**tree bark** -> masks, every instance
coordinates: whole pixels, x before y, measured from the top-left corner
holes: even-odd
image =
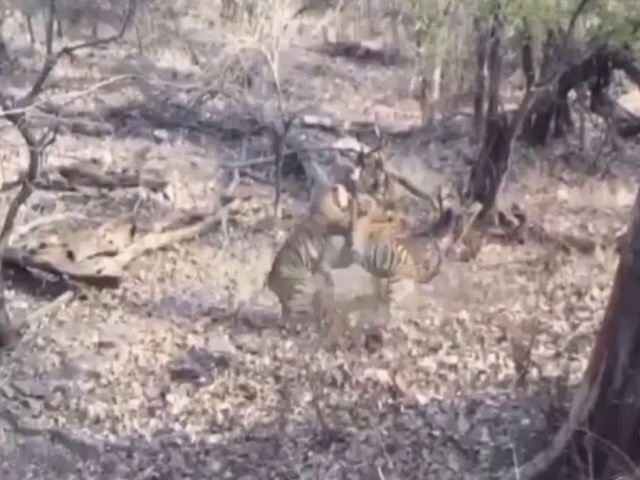
[[[499,16],[496,12],[492,18],[491,27],[488,41],[487,68],[489,75],[488,84],[486,117],[482,131],[482,142],[470,174],[469,186],[465,196],[472,202],[478,202],[482,204],[481,216],[493,211],[503,178],[508,168],[512,139],[512,134],[507,114],[498,112],[501,66],[501,54],[500,50],[502,30]],[[512,121],[518,121],[515,117]]]
[[[503,177],[508,168],[510,148],[510,140],[508,136],[508,123],[507,116],[503,113],[487,119],[485,123],[484,135],[480,149],[471,171],[468,191],[466,196],[473,202],[478,202],[482,204],[482,215],[492,211],[495,206]]]
[[[568,418],[548,447],[504,478],[511,480],[515,479],[536,480],[559,478],[556,468],[561,457],[569,452],[568,446],[573,445],[577,454],[570,463],[586,475],[581,475],[577,472],[569,478],[587,478],[601,480],[611,480],[625,478],[636,478],[640,461],[640,349],[640,299],[637,293],[640,289],[640,187],[636,197],[625,239],[621,241],[620,256],[606,310],[582,381],[575,394]]]
[[[477,139],[481,138],[484,115],[484,105],[486,77],[487,45],[487,36],[483,29],[482,22],[479,17],[475,17],[473,22],[476,38],[476,74],[475,78],[474,107],[474,134]]]
[[[521,50],[521,60],[523,73],[525,80],[525,92],[530,92],[536,80],[536,73],[533,55],[533,45],[530,27],[527,20],[525,18],[523,21]],[[522,130],[526,132],[531,129],[531,116],[528,115],[524,120]]]
[[[594,346],[584,380],[595,393],[595,401],[588,413],[586,433],[578,432],[575,439],[578,443],[582,459],[597,479],[608,480],[622,474],[632,478],[636,476],[640,462],[640,365],[640,300],[637,294],[640,289],[640,188],[637,193],[626,241],[623,246],[608,304],[602,324]]]
[[[522,68],[526,84],[526,91],[530,91],[536,80],[536,74],[533,55],[533,42],[530,27],[528,22],[525,18],[523,21],[521,55]]]
[[[487,106],[486,119],[494,119],[498,114],[498,106],[500,98],[500,87],[502,68],[501,41],[502,31],[502,24],[499,15],[495,14],[492,19],[490,33],[489,37],[487,65],[489,70],[489,82],[487,96]]]
[[[601,47],[586,58],[562,71],[555,83],[556,94],[551,97],[543,96],[538,103],[533,106],[529,115],[525,120],[525,127],[522,135],[531,146],[545,145],[551,131],[554,137],[561,137],[574,128],[567,99],[569,92],[582,84],[587,84],[591,93],[590,110],[611,122],[617,133],[623,138],[630,138],[640,133],[640,117],[627,110],[609,97],[606,90],[610,86],[613,69],[622,70],[636,85],[640,86],[640,69],[635,63],[632,53],[625,49],[610,49],[606,47]],[[543,63],[543,69],[548,73],[552,70]],[[546,56],[552,55],[547,51]]]
[[[544,103],[534,106],[529,116],[525,120],[526,127],[523,131],[523,136],[531,146],[539,146],[546,143],[551,133],[556,138],[561,137],[574,128],[568,103],[568,92],[581,81],[574,81],[575,73],[571,76],[562,75],[557,83],[557,93],[554,99],[545,99]],[[542,64],[540,70],[540,78],[549,78],[554,71],[562,68],[558,63],[563,58],[560,54],[562,47],[559,43],[560,34],[549,28],[544,46]]]

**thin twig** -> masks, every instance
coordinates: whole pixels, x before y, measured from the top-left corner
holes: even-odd
[[[105,38],[100,38],[63,47],[56,53],[52,55],[48,55],[41,71],[29,92],[21,99],[17,103],[18,107],[23,108],[32,104],[35,99],[39,96],[43,89],[45,82],[57,64],[63,56],[72,56],[74,52],[84,49],[89,49],[115,42],[121,39],[124,35],[134,16],[137,5],[137,0],[129,0],[126,14],[119,31],[115,34]],[[53,11],[49,11],[47,30],[47,45],[50,47],[53,37]],[[50,0],[51,9],[54,9],[54,1]]]
[[[60,295],[50,302],[44,305],[38,309],[29,313],[27,317],[26,323],[32,323],[37,320],[44,316],[49,314],[71,301],[77,292],[73,290],[68,290]]]
[[[54,223],[72,218],[81,219],[87,219],[88,217],[83,214],[79,214],[71,212],[64,212],[50,215],[38,218],[28,223],[15,228],[12,234],[12,239],[18,239],[25,236],[35,230],[44,226]]]
[[[51,103],[60,101],[62,103],[58,106],[65,106],[76,101],[112,84],[126,80],[135,79],[135,75],[126,74],[113,77],[94,84],[83,90],[56,95],[39,100],[25,106],[5,109],[0,113],[0,117],[5,117],[8,115],[25,114],[42,106]]]
[[[110,43],[122,38],[134,15],[138,0],[129,0],[127,13],[119,32],[109,37],[90,41],[64,47],[52,55],[53,48],[55,11],[55,0],[49,0],[48,7],[46,29],[46,48],[47,56],[39,74],[28,92],[21,98],[17,100],[10,96],[0,93],[0,106],[2,110],[1,115],[13,125],[24,140],[29,152],[29,157],[27,173],[16,196],[11,201],[0,230],[0,256],[4,257],[14,228],[17,215],[21,207],[29,198],[33,190],[33,185],[38,178],[45,150],[55,142],[61,124],[56,122],[56,126],[39,137],[34,134],[28,121],[26,112],[42,93],[46,81],[62,57],[66,55],[71,56],[76,51]],[[5,289],[1,273],[2,267],[0,264],[0,314],[2,318],[0,328],[1,337],[5,337],[10,326],[4,324],[10,321],[6,306]],[[0,338],[0,344],[6,343],[4,338]]]

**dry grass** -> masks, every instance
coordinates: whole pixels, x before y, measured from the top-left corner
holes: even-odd
[[[22,437],[8,428],[0,431],[0,476],[4,478],[160,478],[477,479],[526,459],[547,441],[554,410],[566,404],[566,387],[580,380],[609,291],[616,259],[609,251],[589,257],[550,252],[539,246],[487,246],[473,263],[447,263],[437,280],[421,289],[417,317],[405,316],[383,326],[366,313],[352,318],[341,349],[319,344],[315,326],[295,336],[276,327],[276,299],[261,287],[277,243],[278,231],[260,231],[259,224],[271,213],[272,187],[248,183],[256,194],[253,209],[232,226],[228,242],[217,232],[137,260],[123,286],[116,291],[91,292],[45,316],[33,316],[17,349],[0,354],[0,405],[14,409],[23,425],[58,427],[103,450],[101,456],[80,455],[40,437]],[[144,73],[144,78],[68,105],[75,122],[109,125],[115,133],[98,136],[64,133],[49,153],[50,164],[97,158],[107,165],[160,167],[171,179],[168,201],[140,192],[87,197],[83,192],[64,195],[36,192],[24,212],[24,222],[43,213],[70,210],[92,218],[113,217],[138,207],[141,219],[157,217],[178,209],[207,208],[221,189],[221,164],[265,154],[265,141],[245,134],[247,102],[222,96],[190,106],[210,86],[217,89],[213,67],[222,63],[215,47],[231,37],[229,25],[214,33],[206,26],[217,17],[201,5],[187,14],[176,7],[183,28],[178,39],[170,22],[159,22],[143,36],[144,59],[135,39],[60,66],[52,91],[77,90],[119,73]],[[584,233],[606,241],[625,223],[634,195],[632,183],[619,177],[594,180],[563,165],[552,148],[532,154],[516,149],[513,170],[504,201],[519,200],[530,217],[553,229]],[[303,36],[281,51],[281,84],[289,109],[308,103],[342,118],[362,118],[404,107],[380,122],[419,121],[419,111],[387,86],[408,83],[410,67],[355,66],[344,60],[327,58],[292,44],[310,40]],[[418,137],[391,143],[397,167],[435,184],[465,170],[460,152],[471,153],[466,139],[426,146]],[[25,154],[11,129],[3,129],[2,181],[11,180],[24,163]],[[26,295],[16,284],[9,292],[12,315],[20,319],[51,300]],[[344,295],[366,289],[366,275],[354,268],[335,274]],[[24,47],[28,35],[5,35],[16,49]],[[328,143],[327,137],[307,131],[308,145]],[[287,195],[284,207],[296,213],[305,206]],[[188,49],[199,49],[200,66],[189,60]],[[25,69],[37,59],[21,57]],[[261,93],[249,92],[254,106]]]

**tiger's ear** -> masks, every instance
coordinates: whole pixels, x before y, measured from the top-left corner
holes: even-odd
[[[335,184],[331,186],[330,192],[332,197],[333,204],[341,210],[347,209],[350,205],[350,195],[346,188],[341,184]]]

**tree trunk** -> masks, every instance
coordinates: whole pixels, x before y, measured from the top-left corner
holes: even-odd
[[[4,37],[2,34],[2,28],[4,20],[0,18],[0,74],[4,73],[5,74],[7,73],[10,67],[10,63],[11,59],[9,53]]]
[[[500,20],[497,14],[493,16],[488,44],[487,67],[489,73],[487,99],[487,110],[481,145],[470,175],[469,187],[466,196],[469,201],[482,203],[481,216],[493,210],[504,174],[507,172],[511,146],[509,122],[506,113],[498,113],[499,94],[501,69],[501,57],[500,50],[502,30]]]
[[[487,36],[480,19],[476,16],[473,21],[476,38],[476,74],[475,81],[474,106],[474,135],[476,139],[481,138],[482,132],[482,128],[484,117],[484,101],[486,78],[487,42]]]
[[[576,84],[570,81],[570,88],[566,82],[562,82],[562,76],[558,83],[558,88],[556,98],[546,102],[533,108],[530,117],[525,120],[526,129],[522,132],[524,137],[530,145],[537,146],[545,144],[552,131],[555,138],[563,136],[574,128],[568,103],[568,93]],[[560,34],[549,28],[543,51],[543,58],[540,70],[540,78],[546,79],[560,67],[561,56],[560,52],[562,47],[559,43]]]
[[[586,433],[579,432],[575,439],[579,442],[582,459],[596,478],[607,480],[623,474],[635,479],[640,463],[640,366],[640,300],[637,294],[640,289],[640,189],[637,194],[627,235],[627,242],[623,246],[608,305],[591,357],[584,380],[595,393],[595,401],[588,413]]]
[[[528,21],[524,18],[522,33],[521,55],[522,69],[526,84],[525,92],[530,92],[536,80],[536,74],[533,55],[533,41],[530,28]],[[531,128],[531,117],[527,116],[524,121],[523,126],[523,131],[529,131]]]
[[[539,101],[532,107],[523,129],[523,136],[529,144],[534,146],[545,144],[551,131],[555,137],[563,136],[574,128],[568,101],[568,95],[571,90],[576,89],[582,84],[588,85],[591,95],[590,110],[612,123],[617,134],[624,138],[630,138],[640,133],[640,117],[627,110],[608,96],[607,89],[611,82],[613,69],[623,70],[630,80],[640,87],[640,68],[636,65],[632,52],[625,48],[613,49],[603,46],[581,61],[561,71],[556,64],[555,70],[561,72],[555,84],[555,96],[540,96]],[[551,47],[554,36],[549,34],[545,54],[547,60],[543,61],[543,72],[539,77],[549,76],[554,70],[547,65],[551,60]]]
[[[621,243],[621,252],[608,303],[582,382],[575,393],[569,417],[548,447],[534,457],[531,461],[519,466],[506,479],[519,479],[536,480],[556,478],[587,478],[597,480],[610,480],[626,478],[636,478],[640,461],[640,349],[640,299],[637,293],[640,289],[640,189],[638,189],[626,237]],[[556,470],[558,459],[567,453],[571,443],[578,455],[572,461],[574,467],[578,466],[584,475],[577,473],[569,477],[559,477]]]
[[[466,195],[470,201],[482,203],[482,214],[486,214],[494,209],[503,177],[508,168],[510,148],[510,141],[508,137],[508,122],[506,114],[501,114],[488,119],[485,123],[484,135],[480,149],[471,171],[468,191]]]
[[[11,324],[10,318],[5,304],[6,302],[3,295],[1,295],[0,302],[0,348],[11,347],[16,343],[17,337],[17,333]]]
[[[431,113],[431,123],[440,121],[442,117],[442,108],[441,104],[442,90],[443,62],[441,51],[440,39],[438,35],[436,39],[436,44],[435,63],[432,78],[432,91],[430,97],[432,101],[433,109]]]
[[[536,80],[536,74],[533,55],[533,41],[529,25],[525,18],[523,22],[521,53],[522,68],[526,84],[526,91],[530,91]]]
[[[498,115],[498,106],[500,98],[500,85],[502,68],[501,43],[502,27],[499,15],[495,14],[492,19],[489,39],[487,64],[489,71],[489,83],[487,95],[487,106],[486,119],[492,119]]]

